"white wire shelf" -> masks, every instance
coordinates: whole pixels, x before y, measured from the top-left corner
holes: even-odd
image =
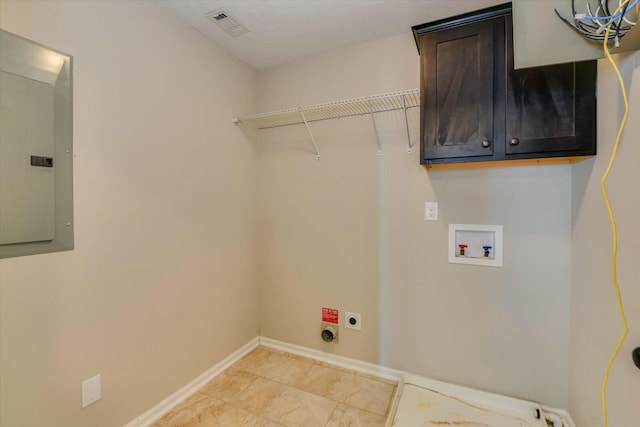
[[[418,88],[390,93],[350,99],[308,106],[250,115],[241,116],[235,119],[239,122],[258,129],[270,128],[304,123],[303,114],[307,122],[312,122],[331,119],[377,113],[418,107],[420,102]]]
[[[378,113],[399,110],[404,110],[404,114],[408,145],[407,152],[411,153],[412,148],[407,117],[407,109],[421,106],[418,88],[390,93],[350,99],[308,106],[238,117],[231,120],[235,123],[241,123],[259,129],[272,128],[300,124],[304,124],[316,154],[316,160],[320,159],[319,150],[308,123],[317,121],[355,116],[370,115],[378,148],[378,156],[383,155],[374,115]]]

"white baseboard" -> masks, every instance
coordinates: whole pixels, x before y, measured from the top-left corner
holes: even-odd
[[[332,354],[317,350],[264,337],[256,337],[183,387],[163,400],[147,411],[128,423],[123,427],[148,427],[178,404],[185,400],[207,383],[237,361],[260,345],[277,350],[290,353],[365,374],[374,376],[392,381],[397,381],[399,385],[393,398],[392,409],[387,422],[387,427],[392,422],[402,391],[402,386],[406,383],[448,392],[457,396],[464,396],[476,400],[487,401],[506,407],[525,409],[532,406],[541,407],[534,403],[508,397],[471,389],[410,374],[401,371],[346,357]],[[556,414],[562,418],[564,424],[568,427],[576,427],[567,411],[542,406],[543,411]]]
[[[392,427],[402,394],[405,383],[404,380],[401,380],[395,390],[394,394],[392,398],[392,402],[389,411],[385,425],[385,427]]]
[[[256,337],[215,365],[203,373],[192,381],[151,408],[147,411],[125,425],[124,427],[147,427],[156,421],[169,411],[176,405],[182,402],[192,395],[212,379],[221,373],[234,363],[254,349],[259,345],[259,337]]]
[[[393,369],[347,357],[332,354],[317,350],[264,337],[259,338],[260,345],[327,363],[358,372],[374,376],[392,381],[396,381],[400,382],[403,378],[403,372]]]
[[[533,413],[536,409],[541,410],[540,405],[536,403],[503,395],[480,390],[440,381],[412,374],[405,374],[405,383],[429,390],[432,390],[445,395],[454,396],[460,399],[491,407],[512,410],[523,413]]]
[[[563,427],[576,427],[574,422],[570,414],[566,410],[548,407],[546,406],[542,406],[543,412],[554,414],[560,417],[563,423]]]
[[[263,337],[256,337],[239,349],[206,371],[189,383],[125,425],[124,427],[148,427],[177,405],[192,395],[199,389],[234,363],[260,345],[270,348],[294,354],[334,365],[351,370],[393,381],[401,382],[403,378],[403,372],[370,363],[331,354],[316,350]]]

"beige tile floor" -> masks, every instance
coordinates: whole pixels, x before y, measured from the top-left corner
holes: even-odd
[[[258,347],[211,381],[192,396],[157,421],[152,427],[250,426],[255,427],[334,427],[361,426],[371,427],[384,426],[397,384],[390,381],[343,369],[324,363],[263,347]]]

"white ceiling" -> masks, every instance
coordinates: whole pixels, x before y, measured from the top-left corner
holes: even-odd
[[[256,69],[264,69],[294,61],[307,56],[411,31],[411,26],[504,2],[507,0],[167,0],[159,2],[192,26],[196,28],[224,48]],[[205,16],[208,12],[224,8],[239,20],[250,32],[235,37],[229,35]]]

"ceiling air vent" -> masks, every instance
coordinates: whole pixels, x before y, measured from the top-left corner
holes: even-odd
[[[206,17],[215,23],[225,31],[233,36],[237,36],[245,33],[249,31],[246,27],[241,24],[237,18],[230,14],[227,10],[223,9],[220,9],[213,11],[206,14]]]

